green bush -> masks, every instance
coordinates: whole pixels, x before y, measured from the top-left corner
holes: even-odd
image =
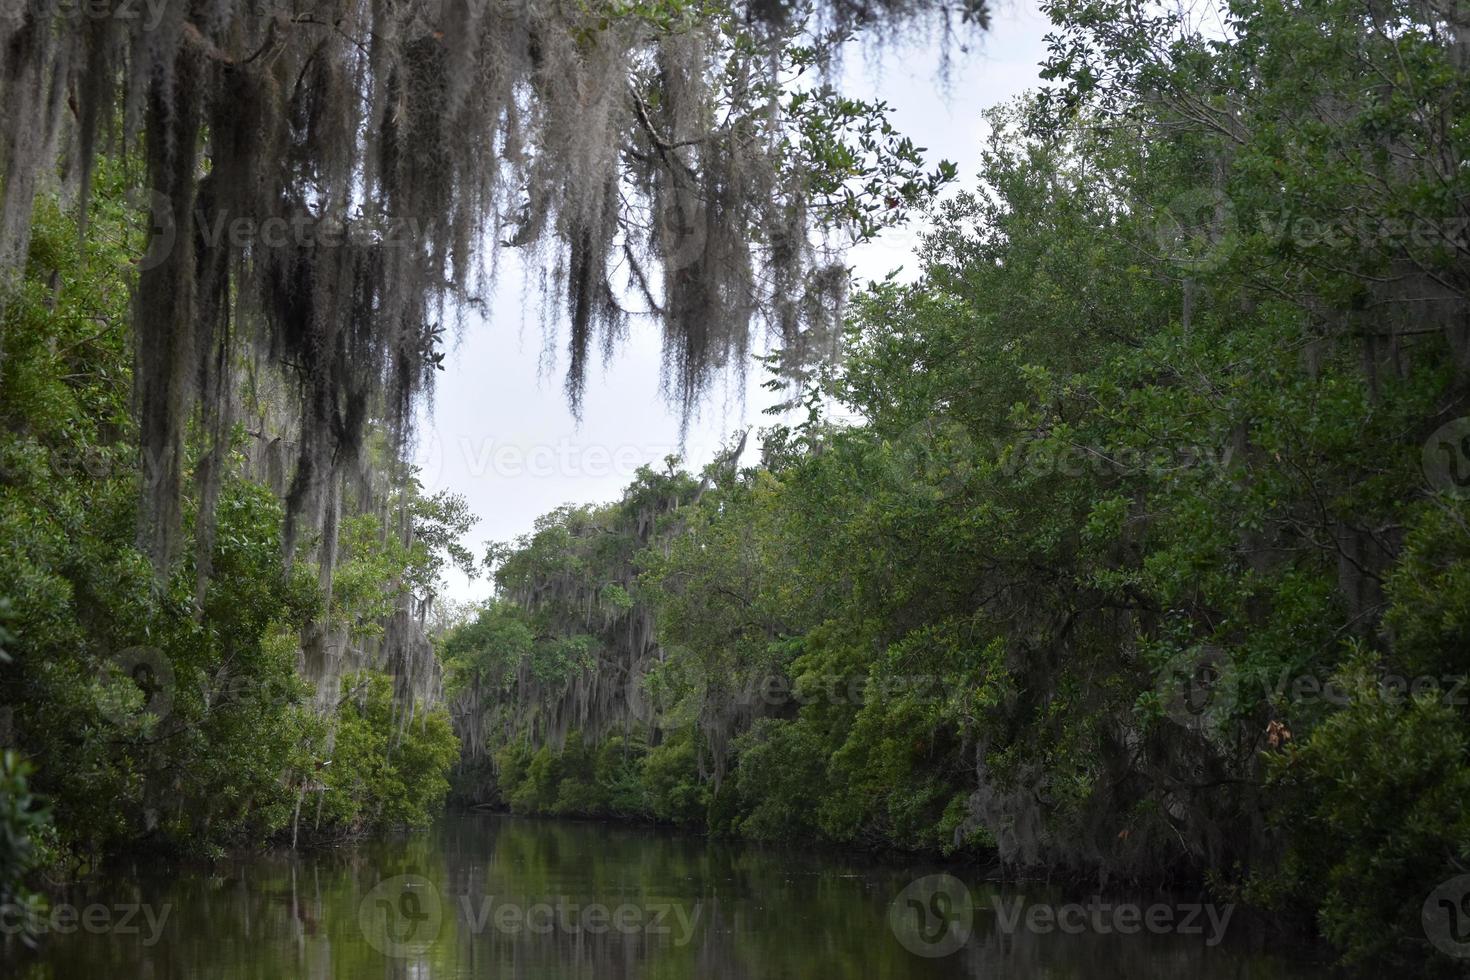
[[[1299,743],[1291,743],[1269,757],[1270,787],[1276,800],[1275,823],[1289,845],[1280,873],[1257,882],[1257,892],[1287,914],[1313,909],[1321,931],[1353,965],[1381,962],[1421,963],[1430,952],[1420,922],[1421,906],[1435,884],[1461,874],[1470,860],[1470,749],[1463,717],[1438,696],[1402,697],[1381,685],[1376,660],[1361,654],[1334,678],[1351,700]],[[1437,966],[1448,974],[1453,964],[1441,956]]]
[[[642,816],[648,814],[648,802],[642,776],[647,757],[643,744],[639,741],[621,736],[613,736],[606,739],[597,747],[596,774],[601,812],[621,817]]]
[[[816,735],[805,723],[763,719],[737,741],[738,762],[734,771],[734,778],[744,816],[738,826],[743,835],[761,840],[797,840],[818,835],[817,815],[827,794],[828,781],[824,754],[820,749]]]
[[[686,729],[668,734],[662,743],[649,750],[643,768],[642,780],[650,814],[656,820],[687,826],[702,826],[705,822],[709,799],[709,786],[699,778],[694,734]]]
[[[363,672],[343,679],[344,697],[337,714],[336,733],[330,765],[325,768],[327,787],[322,805],[330,825],[356,830],[426,826],[442,806],[449,790],[448,773],[458,755],[459,743],[443,710],[421,712],[411,720],[403,718],[394,703],[392,678],[380,672]]]
[[[44,910],[44,900],[27,886],[27,877],[42,861],[39,838],[50,829],[49,815],[30,792],[27,781],[33,769],[12,750],[0,750],[0,907],[16,907],[26,910],[25,920],[29,921]],[[31,934],[27,930],[21,937],[28,940]]]

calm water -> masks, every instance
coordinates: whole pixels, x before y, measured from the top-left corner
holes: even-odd
[[[226,980],[301,978],[760,978],[1103,978],[1298,978],[1322,975],[1273,955],[1248,937],[1245,923],[1219,909],[1195,909],[1187,899],[1154,895],[1100,899],[1028,886],[1004,886],[934,876],[944,869],[872,862],[846,855],[727,845],[634,827],[473,815],[449,817],[434,832],[325,852],[252,858],[219,865],[212,872],[141,868],[127,881],[92,886],[63,898],[78,911],[20,973],[29,980]]]

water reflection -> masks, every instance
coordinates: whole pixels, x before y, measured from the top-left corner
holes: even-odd
[[[1132,902],[926,876],[937,869],[883,865],[844,855],[722,844],[642,828],[474,815],[449,817],[432,833],[298,856],[278,855],[228,862],[210,873],[140,869],[126,883],[97,884],[63,897],[78,912],[22,973],[31,980],[89,980],[109,976],[157,980],[320,978],[688,978],[880,977],[907,980],[944,977],[1071,978],[1177,977],[1287,980],[1318,975],[1303,964],[1286,962],[1248,940],[1227,909],[1193,910],[1189,901],[1146,896]],[[109,908],[109,918],[86,915],[90,905]],[[131,932],[118,926],[131,907]]]

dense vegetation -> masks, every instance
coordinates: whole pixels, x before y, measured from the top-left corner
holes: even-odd
[[[479,318],[500,247],[530,251],[544,273],[547,324],[567,322],[567,392],[575,408],[594,341],[610,351],[640,314],[664,328],[667,394],[686,411],[716,372],[742,363],[758,326],[779,337],[786,376],[800,379],[826,355],[848,286],[836,248],[900,221],[954,176],[888,125],[886,105],[847,98],[832,85],[837,53],[856,32],[983,25],[982,4],[555,0],[168,2],[138,12],[131,4],[20,4],[0,15],[0,564],[0,901],[38,902],[36,882],[82,874],[124,850],[198,854],[424,823],[443,801],[458,743],[444,704],[441,667],[428,636],[442,570],[474,565],[461,539],[473,522],[460,497],[425,492],[408,462],[414,416],[442,364],[449,327]]]
[[[127,272],[139,238],[113,169],[100,173],[86,243],[54,199],[40,199],[25,280],[5,312],[0,439],[0,560],[6,569],[5,671],[0,676],[4,744],[22,749],[28,763],[5,756],[3,887],[44,863],[57,874],[73,873],[120,849],[147,846],[192,853],[298,835],[328,837],[375,827],[424,823],[442,800],[456,743],[444,711],[427,698],[397,698],[386,670],[402,676],[404,664],[370,656],[321,702],[298,661],[302,632],[318,624],[343,630],[359,646],[382,634],[397,610],[426,603],[466,521],[460,501],[423,495],[412,480],[395,486],[380,480],[349,522],[332,593],[323,594],[313,562],[288,563],[281,547],[283,503],[261,475],[264,441],[236,426],[229,477],[221,487],[211,565],[212,587],[197,605],[193,562],[183,561],[161,587],[133,535],[141,467],[131,442]],[[263,385],[245,398],[257,415],[267,414],[271,395]],[[45,800],[45,820],[31,793]]]
[[[360,0],[168,0],[146,13],[109,1],[21,6],[0,16],[0,79],[7,109],[0,116],[0,285],[10,286],[27,255],[34,198],[60,175],[85,206],[95,165],[143,144],[129,187],[149,213],[146,249],[139,259],[133,320],[135,440],[148,462],[134,535],[162,578],[181,551],[186,438],[209,448],[193,472],[196,564],[206,568],[244,365],[261,359],[289,377],[278,407],[297,427],[284,517],[287,551],[326,522],[335,483],[358,462],[369,422],[399,450],[411,437],[414,404],[431,387],[449,326],[485,305],[497,246],[534,251],[544,269],[547,321],[566,315],[568,397],[577,406],[594,343],[612,348],[638,311],[664,328],[666,388],[687,409],[721,368],[742,366],[757,324],[781,338],[782,361],[795,378],[826,353],[848,284],[833,240],[865,237],[897,220],[954,175],[944,166],[927,172],[916,147],[888,125],[886,105],[847,98],[830,83],[834,57],[854,32],[984,23],[983,3],[720,0]]]
[[[1194,883],[1268,911],[1286,931],[1323,936],[1350,966],[1452,970],[1419,920],[1425,895],[1470,864],[1470,421],[1470,167],[1470,23],[1462,6],[1412,0],[1235,0],[1207,30],[1128,0],[1055,0],[1046,89],[994,111],[978,184],[937,207],[915,281],[872,282],[850,302],[834,239],[870,237],[953,179],[887,125],[885,105],[849,100],[825,83],[836,50],[857,26],[984,20],[980,3],[489,3],[361,3],[336,20],[273,4],[170,4],[154,25],[30,10],[0,19],[0,161],[0,750],[0,900],[39,904],[38,873],[76,875],[129,848],[195,854],[425,823],[449,793],[526,812],[648,817],[730,836],[921,850],[1105,880]],[[440,361],[445,325],[480,303],[491,243],[545,249],[551,298],[570,324],[568,390],[575,404],[592,342],[617,343],[636,296],[664,329],[669,392],[686,408],[716,370],[746,359],[754,323],[771,327],[773,389],[795,382],[806,419],[762,431],[756,460],[742,435],[703,473],[646,467],[615,504],[555,509],[524,539],[490,550],[498,597],[430,643],[439,573],[470,566],[463,501],[426,493],[404,461],[411,411]],[[386,230],[434,216],[407,244]],[[270,221],[296,230],[279,246],[259,233]]]
[[[1463,11],[1422,4],[1236,2],[1208,36],[1130,3],[1059,1],[1046,91],[996,111],[978,189],[941,207],[915,283],[872,283],[850,315],[842,362],[811,384],[805,423],[766,431],[758,463],[722,459],[702,476],[646,469],[616,504],[553,511],[525,538],[492,554],[502,597],[443,640],[457,725],[467,744],[461,791],[524,811],[639,815],[747,837],[915,848],[1121,879],[1195,881],[1268,910],[1287,929],[1324,936],[1348,963],[1453,971],[1419,923],[1424,897],[1470,862],[1470,697],[1470,505],[1463,490],[1470,375],[1466,36]]]

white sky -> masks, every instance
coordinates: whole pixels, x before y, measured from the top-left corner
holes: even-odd
[[[485,541],[508,540],[531,530],[534,518],[564,503],[600,503],[616,499],[639,466],[679,452],[679,413],[660,397],[660,336],[655,322],[636,323],[609,364],[590,368],[580,426],[569,411],[562,387],[566,364],[564,335],[547,344],[536,308],[540,290],[527,288],[515,256],[503,256],[498,286],[485,317],[469,321],[437,380],[431,417],[423,420],[417,460],[428,490],[448,489],[465,496],[479,521],[466,542],[480,555]],[[964,52],[954,51],[948,91],[939,86],[936,50],[920,46],[891,49],[873,61],[860,54],[849,61],[844,85],[854,95],[887,100],[897,129],[928,150],[929,166],[942,157],[959,164],[959,187],[974,187],[984,130],[980,111],[1036,86],[1049,23],[1032,0],[1002,0],[988,35]],[[696,469],[708,462],[732,431],[771,424],[760,411],[775,399],[758,385],[765,378],[758,364],[751,364],[743,394],[734,381],[715,388],[691,425],[683,453],[687,466]],[[853,251],[848,258],[861,282],[900,267],[912,275],[914,229],[905,229]],[[485,576],[471,582],[452,572],[446,597],[457,601],[486,599],[493,589]],[[754,459],[753,443],[744,460]]]

